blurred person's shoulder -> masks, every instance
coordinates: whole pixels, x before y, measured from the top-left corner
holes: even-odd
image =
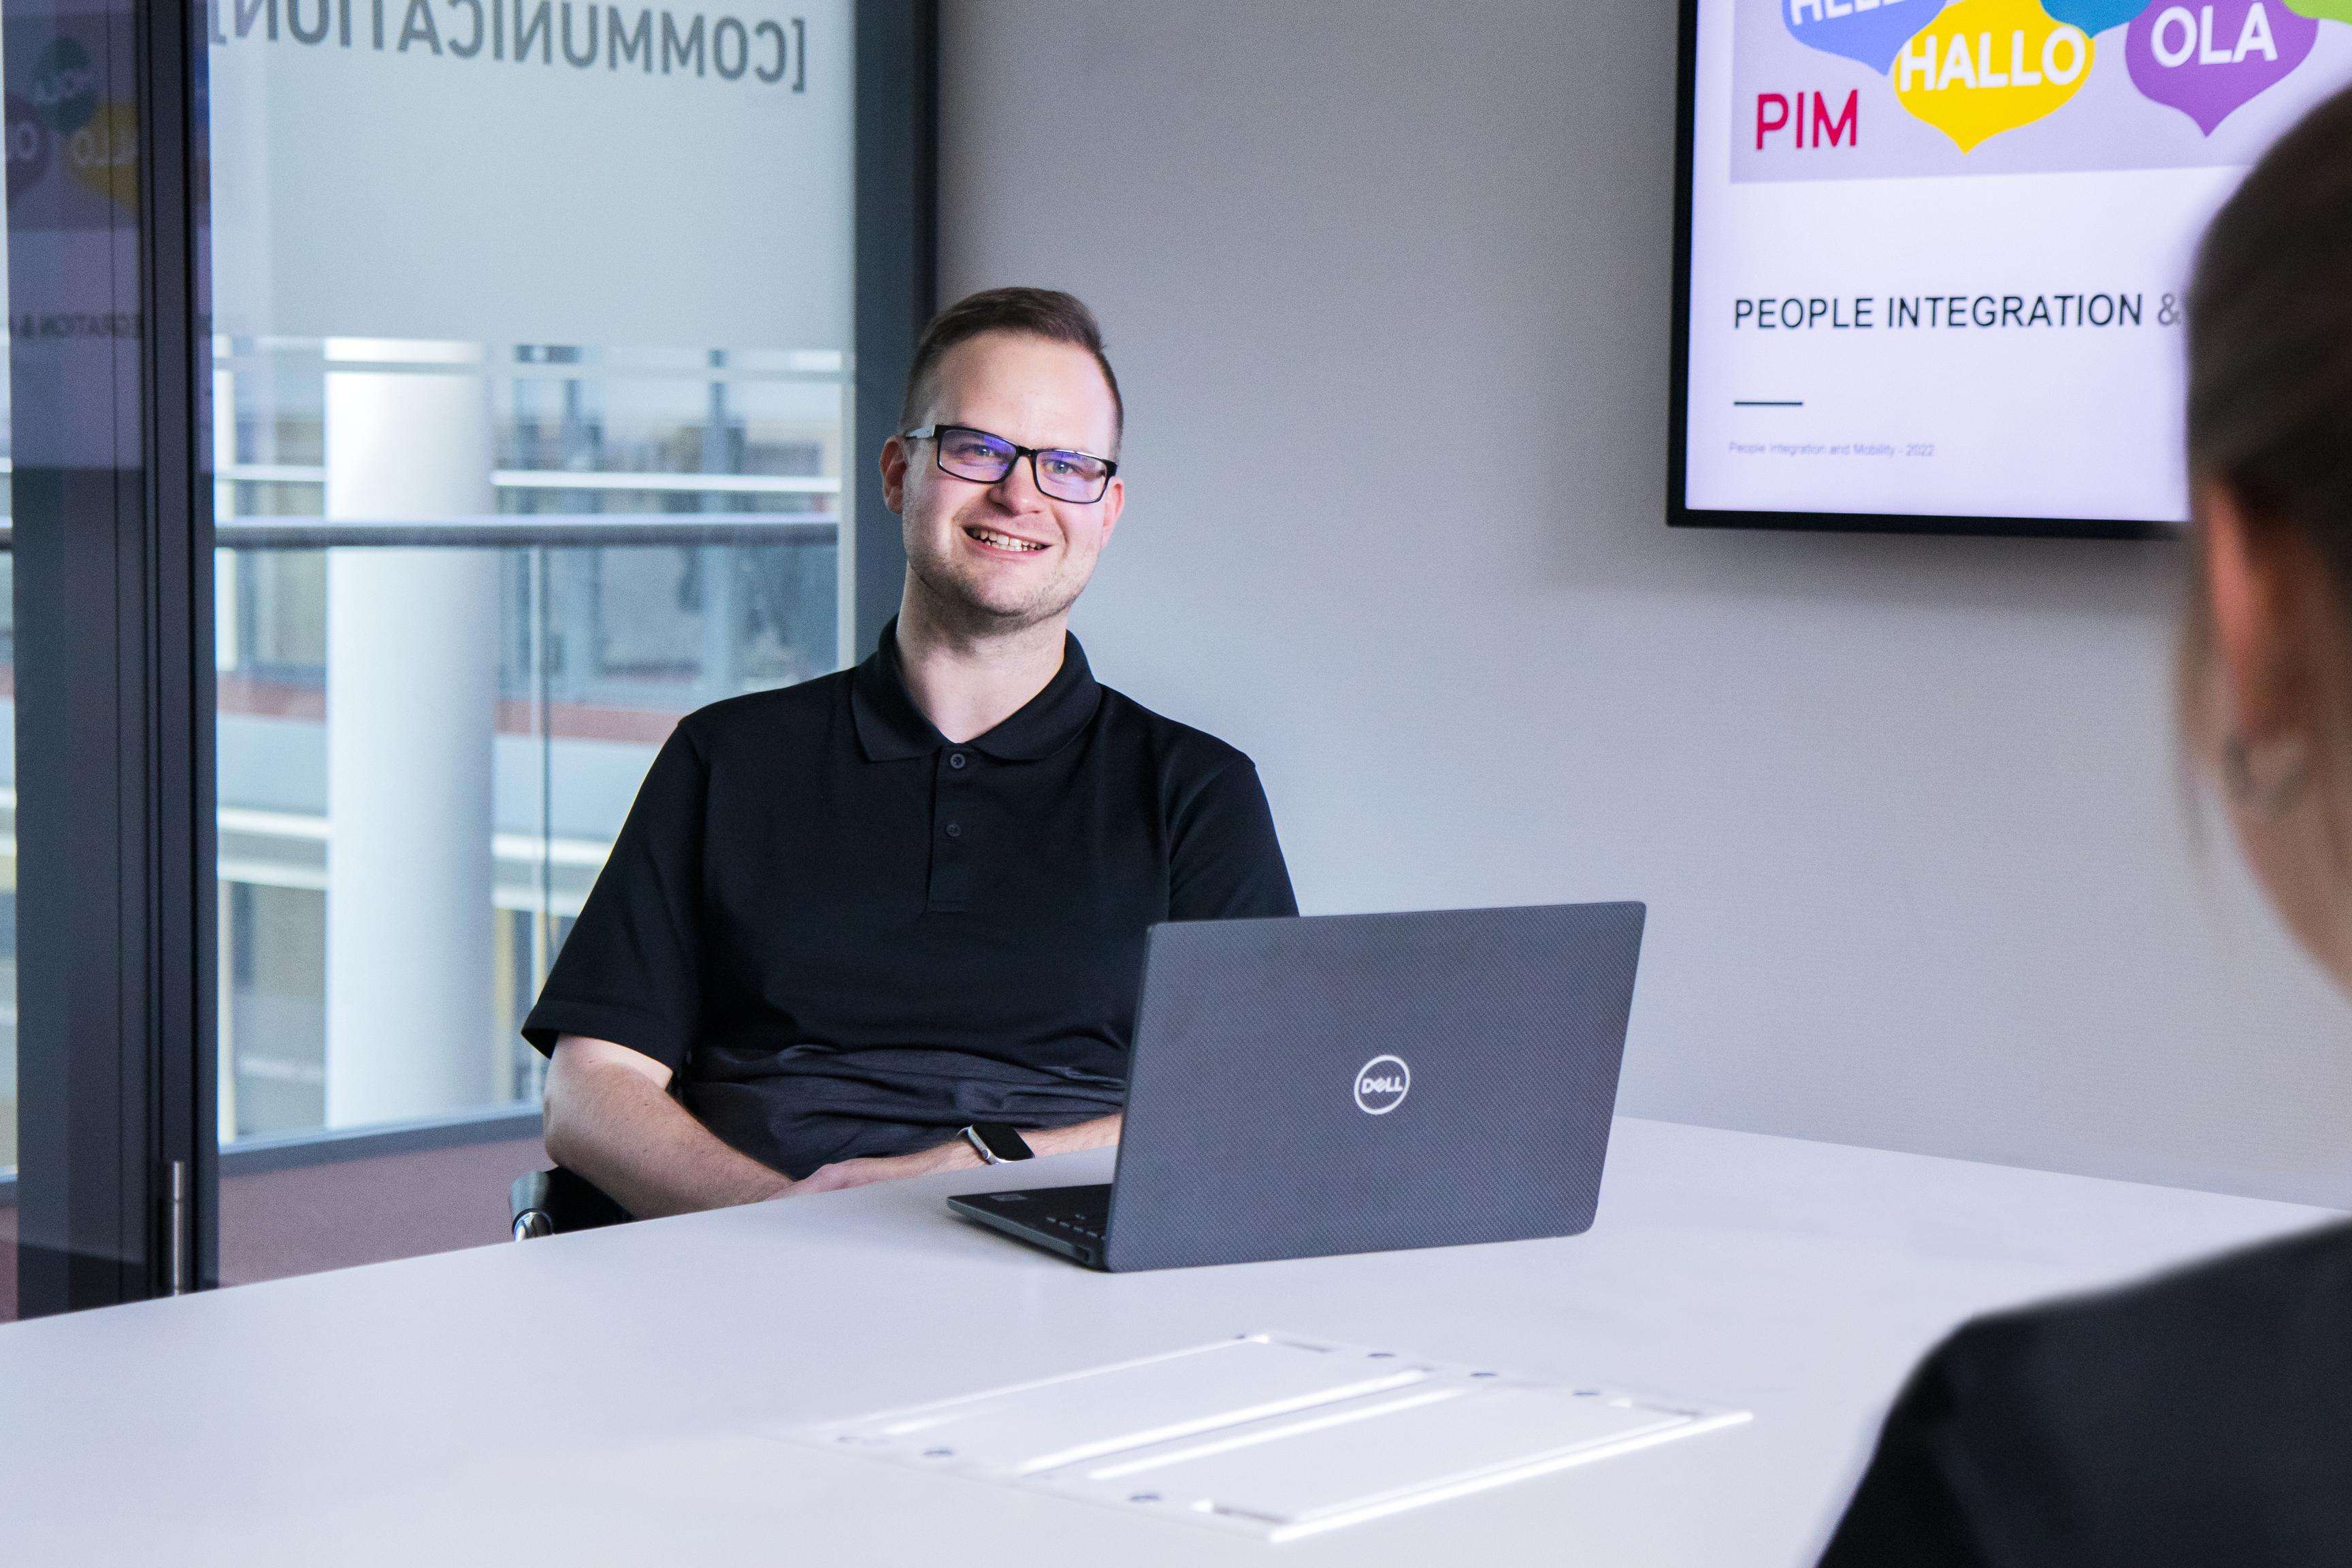
[[[1940,1352],[1959,1364],[2005,1370],[2011,1376],[2053,1382],[2096,1373],[2101,1398],[2121,1401],[2159,1394],[2164,1408],[2179,1409],[2181,1394],[2193,1389],[2218,1395],[2274,1384],[2316,1392],[2315,1376],[2329,1366],[2352,1380],[2352,1225],[2336,1224],[2242,1248],[2174,1269],[2140,1283],[1990,1316],[1963,1327]],[[2328,1392],[2352,1397],[2352,1381]],[[2337,1407],[2352,1418],[2352,1404]]]
[[[1928,1458],[1990,1563],[2352,1564],[2352,1226],[2337,1225],[2238,1251],[2126,1288],[1988,1317],[1963,1326],[1921,1366],[1890,1419],[1886,1444],[1908,1443]]]

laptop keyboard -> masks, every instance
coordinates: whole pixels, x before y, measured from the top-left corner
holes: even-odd
[[[999,1212],[1049,1234],[1057,1234],[1099,1246],[1108,1221],[1110,1188],[1107,1184],[993,1194],[983,1199]]]

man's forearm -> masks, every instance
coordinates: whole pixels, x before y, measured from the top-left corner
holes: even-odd
[[[826,1165],[793,1187],[798,1192],[823,1192],[950,1171],[979,1168],[983,1163],[964,1139],[958,1136],[903,1155],[851,1158]],[[1039,1157],[1117,1143],[1122,1118],[1114,1115],[1060,1129],[1022,1131],[1022,1138]]]
[[[790,1190],[788,1178],[725,1144],[650,1079],[626,1068],[593,1062],[550,1074],[545,1102],[546,1143],[552,1159],[596,1185],[637,1217],[654,1217],[761,1201]]]
[[[1023,1139],[1036,1155],[1043,1156],[1116,1144],[1119,1141],[1123,1118],[1121,1114],[1116,1113],[1067,1126],[1023,1132]]]
[[[761,1201],[797,1190],[817,1193],[980,1163],[960,1138],[906,1155],[845,1159],[795,1182],[724,1143],[667,1094],[672,1070],[652,1058],[607,1040],[565,1035],[553,1051],[544,1090],[545,1144],[555,1162],[591,1182],[637,1217],[653,1217]],[[1028,1131],[1024,1137],[1034,1152],[1045,1156],[1117,1143],[1123,1120],[1115,1113],[1066,1127]]]

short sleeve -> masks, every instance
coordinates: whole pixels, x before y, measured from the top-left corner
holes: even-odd
[[[1295,916],[1298,909],[1267,801],[1253,763],[1236,755],[1180,805],[1172,830],[1170,919],[1185,921]]]
[[[551,1053],[560,1036],[576,1035],[609,1040],[653,1058],[676,1071],[683,1068],[698,1023],[700,869],[709,770],[682,727],[664,743],[642,783],[616,841],[520,1032],[541,1052]]]

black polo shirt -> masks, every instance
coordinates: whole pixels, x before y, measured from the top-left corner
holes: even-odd
[[[851,671],[713,704],[685,718],[654,761],[610,856],[522,1030],[544,1052],[564,1033],[614,1040],[673,1068],[687,1108],[731,1146],[797,1179],[840,1158],[904,1152],[937,1144],[976,1119],[1039,1128],[1083,1121],[1120,1108],[1147,928],[1153,922],[1296,914],[1296,903],[1265,799],[1250,759],[1215,738],[1159,716],[1095,680],[1075,637],[1049,686],[992,731],[963,744],[949,743],[910,700],[898,665],[894,622],[875,655]]]

